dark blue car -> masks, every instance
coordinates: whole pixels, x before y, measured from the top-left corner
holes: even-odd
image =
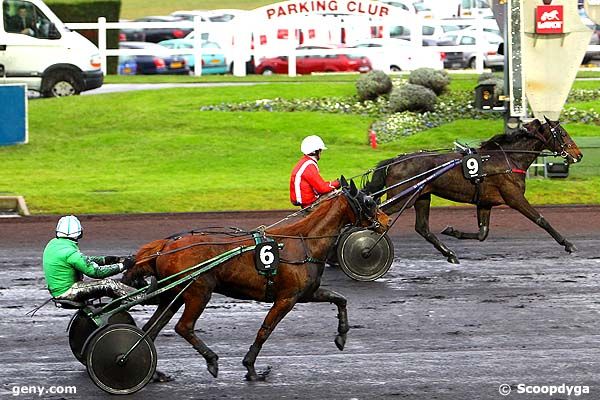
[[[183,56],[170,54],[168,49],[154,43],[146,42],[122,42],[118,45],[120,49],[140,49],[147,51],[148,55],[123,55],[119,56],[118,73],[122,75],[149,74],[189,74],[190,70]]]

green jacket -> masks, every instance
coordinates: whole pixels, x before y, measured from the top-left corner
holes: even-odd
[[[54,238],[46,245],[43,255],[43,268],[49,291],[53,297],[59,296],[66,292],[75,282],[82,280],[80,273],[93,278],[104,278],[116,274],[120,272],[122,264],[119,263],[105,266],[104,257],[87,257],[81,253],[76,242],[65,238]]]

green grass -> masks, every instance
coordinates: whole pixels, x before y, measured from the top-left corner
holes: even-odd
[[[503,130],[501,120],[470,121],[462,120],[417,134],[398,142],[384,145],[373,151],[366,143],[366,133],[372,118],[362,116],[313,113],[235,113],[198,111],[201,105],[277,97],[293,98],[328,96],[345,96],[354,93],[354,83],[313,82],[308,84],[275,83],[255,86],[170,89],[30,101],[30,144],[0,148],[3,170],[0,180],[0,191],[24,195],[32,213],[79,213],[146,212],[268,209],[291,208],[288,200],[289,172],[300,155],[298,147],[302,138],[310,133],[322,135],[329,147],[319,165],[324,178],[356,175],[372,167],[379,161],[399,153],[427,148],[448,148],[455,139],[477,142]],[[572,177],[566,180],[529,180],[528,197],[535,203],[599,203],[597,169],[582,173],[577,169],[589,165],[598,165],[600,154],[592,152],[591,157],[587,152],[583,164],[572,167]],[[573,124],[566,126],[573,137],[593,140],[600,138],[600,127]],[[437,205],[448,203],[436,200]]]

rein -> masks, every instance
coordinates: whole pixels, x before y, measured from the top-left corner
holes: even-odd
[[[256,233],[274,238],[300,240],[304,247],[306,256],[304,260],[297,261],[281,260],[283,262],[289,264],[301,265],[309,262],[321,264],[325,264],[325,260],[320,260],[313,257],[308,254],[308,249],[305,242],[309,240],[330,239],[334,238],[339,239],[341,233],[333,235],[323,235],[307,236],[299,235],[269,234],[267,230],[288,220],[301,214],[305,214],[325,201],[341,195],[343,191],[338,189],[325,196],[320,197],[317,201],[308,207],[295,212],[268,226],[260,226],[251,231],[247,231],[234,227],[228,227],[234,232],[195,230],[173,235],[166,239],[179,240],[182,236],[187,234],[196,235],[225,235],[239,238],[236,240],[217,242],[204,242],[191,244],[164,252],[160,251],[146,256],[136,261],[136,265],[143,262],[165,255],[173,254],[199,246],[216,245],[227,245],[245,242],[252,239],[252,236]],[[358,222],[362,215],[362,210],[357,211],[352,199],[348,198],[350,204],[354,211]],[[224,229],[224,227],[210,227],[206,229]]]

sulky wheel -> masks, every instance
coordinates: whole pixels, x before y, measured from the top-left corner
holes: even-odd
[[[337,253],[340,266],[346,275],[355,280],[360,281],[373,281],[384,275],[389,269],[392,263],[394,255],[394,251],[392,242],[386,234],[378,241],[381,235],[375,232],[368,230],[359,230],[357,231],[351,231],[343,235],[338,245]]]
[[[92,333],[98,328],[98,324],[92,318],[87,315],[85,311],[80,309],[74,316],[69,326],[69,344],[73,354],[78,361],[85,365],[86,361],[85,346],[86,342]],[[127,311],[122,311],[111,316],[108,320],[108,324],[127,324],[136,326],[135,320],[133,318]]]
[[[131,394],[143,388],[152,378],[156,368],[157,358],[155,346],[149,337],[144,337],[144,332],[136,327],[125,324],[109,325],[97,330],[90,339],[87,350],[87,370],[90,377],[99,388],[111,394]],[[122,357],[133,348],[126,358]]]

